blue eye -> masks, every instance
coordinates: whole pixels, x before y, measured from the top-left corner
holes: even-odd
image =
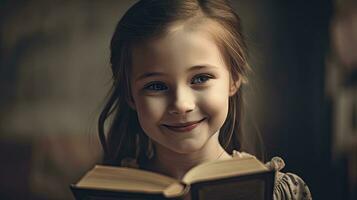
[[[208,81],[209,79],[214,78],[210,75],[206,74],[204,74],[196,76],[192,79],[191,84],[201,84]]]
[[[144,90],[153,91],[160,91],[167,90],[168,88],[164,83],[158,82],[153,82],[155,83],[150,83],[144,86]]]

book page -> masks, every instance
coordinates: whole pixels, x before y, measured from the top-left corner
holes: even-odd
[[[183,179],[183,182],[190,184],[200,181],[204,181],[217,179],[229,177],[249,174],[261,172],[265,171],[269,171],[267,167],[254,157],[250,157],[246,158],[235,158],[204,163],[193,168],[187,172]]]
[[[76,185],[77,187],[89,189],[96,189],[116,191],[142,192],[153,193],[163,193],[167,189],[169,189],[168,193],[171,194],[179,191],[184,189],[184,186],[177,180],[166,176],[151,172],[147,171],[128,168],[116,167],[101,166],[97,166],[85,175]]]

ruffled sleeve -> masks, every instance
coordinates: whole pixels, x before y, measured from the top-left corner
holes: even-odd
[[[310,191],[308,187],[302,179],[296,175],[291,173],[283,173],[279,171],[285,167],[285,163],[281,157],[275,157],[265,164],[269,169],[276,171],[274,189],[273,199],[276,200],[311,200],[312,198]],[[241,158],[246,157],[253,156],[253,155],[243,152],[233,150],[232,156]]]
[[[274,157],[270,162],[266,163],[266,166],[276,171],[276,174],[274,190],[274,200],[311,200],[312,198],[310,191],[308,187],[302,179],[296,175],[291,173],[283,173],[279,171],[285,166],[285,165],[284,161],[279,157]]]

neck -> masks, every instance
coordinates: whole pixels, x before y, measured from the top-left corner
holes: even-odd
[[[231,157],[223,148],[219,143],[218,138],[218,133],[211,137],[209,141],[200,149],[194,152],[184,153],[179,153],[171,150],[158,144],[154,144],[155,146],[155,155],[150,161],[146,169],[153,171],[173,177],[181,180],[185,173],[193,167],[207,161],[219,160],[231,158]]]

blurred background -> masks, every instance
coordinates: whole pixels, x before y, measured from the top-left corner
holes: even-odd
[[[74,183],[89,169],[100,160],[101,150],[97,137],[96,126],[97,118],[111,83],[109,67],[109,43],[117,21],[135,1],[129,0],[109,0],[105,1],[87,0],[63,1],[28,0],[0,0],[0,199],[27,199],[31,200],[54,199],[73,199],[69,189],[69,184]],[[287,162],[283,172],[294,172],[303,178],[309,186],[314,199],[357,199],[357,2],[353,0],[317,0],[313,1],[293,0],[288,1],[278,0],[269,1],[247,0],[232,1],[242,19],[244,31],[250,51],[251,64],[255,72],[249,80],[249,85],[245,91],[247,95],[247,111],[260,131],[265,145],[265,157],[281,156]],[[246,149],[250,152],[260,151],[254,138],[250,143],[254,146]]]

